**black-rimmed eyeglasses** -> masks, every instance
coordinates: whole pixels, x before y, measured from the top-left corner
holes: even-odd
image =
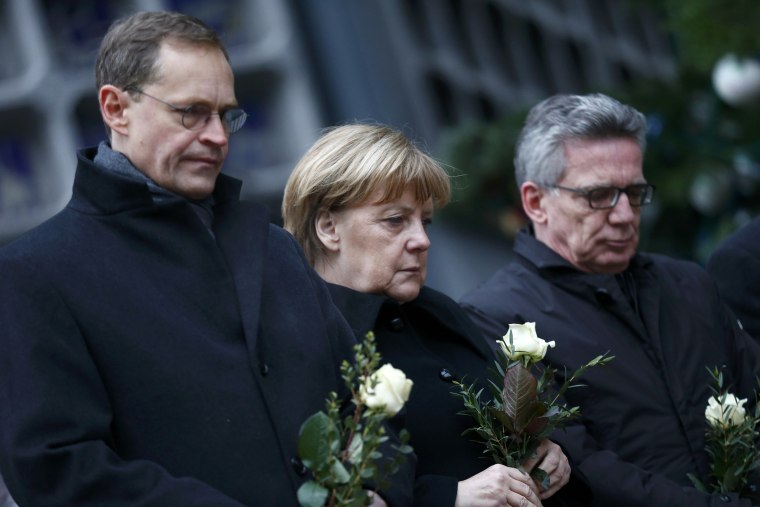
[[[630,206],[634,207],[638,207],[650,204],[653,198],[655,187],[650,184],[634,184],[624,188],[608,186],[589,188],[573,188],[556,185],[546,185],[547,188],[553,188],[572,192],[587,198],[589,205],[592,209],[609,209],[615,207],[619,200],[621,193],[626,193]]]
[[[246,120],[248,115],[243,109],[238,108],[234,108],[219,112],[213,112],[209,106],[204,104],[194,104],[184,107],[177,106],[158,98],[148,94],[141,90],[133,88],[126,91],[140,94],[159,102],[170,108],[175,112],[181,114],[181,122],[184,127],[189,130],[199,130],[205,127],[208,123],[212,115],[217,115],[220,117],[225,133],[229,135],[235,133],[242,127]]]

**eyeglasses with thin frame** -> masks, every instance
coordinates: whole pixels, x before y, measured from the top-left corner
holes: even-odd
[[[164,104],[175,112],[181,115],[181,122],[184,127],[189,130],[199,130],[205,127],[208,123],[212,115],[218,115],[221,119],[224,130],[227,135],[231,135],[241,129],[248,116],[244,109],[234,108],[219,112],[213,112],[211,108],[204,104],[194,104],[184,107],[177,106],[151,95],[139,89],[133,88],[126,91],[137,93]]]
[[[547,188],[553,188],[572,192],[587,198],[590,208],[595,209],[607,209],[614,208],[618,202],[622,192],[627,195],[630,206],[634,207],[638,207],[650,204],[653,198],[655,187],[654,185],[644,183],[630,185],[624,188],[608,186],[589,188],[574,188],[557,185],[546,185]]]

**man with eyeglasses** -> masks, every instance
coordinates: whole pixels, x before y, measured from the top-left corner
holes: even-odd
[[[580,406],[581,416],[573,425],[551,437],[563,446],[575,471],[587,478],[597,506],[678,506],[752,505],[735,494],[708,494],[696,490],[686,474],[693,474],[709,484],[709,462],[705,447],[705,408],[711,393],[707,368],[725,366],[724,379],[739,398],[751,398],[760,364],[760,348],[739,329],[706,272],[695,264],[652,254],[637,253],[641,208],[653,202],[654,188],[643,175],[643,159],[646,140],[646,119],[640,112],[603,94],[583,95],[555,95],[532,108],[516,144],[515,169],[523,207],[531,223],[515,240],[513,261],[463,298],[461,303],[484,333],[493,339],[502,338],[509,323],[535,322],[538,335],[556,342],[545,358],[561,379],[596,356],[608,352],[616,358],[606,367],[587,370],[580,386],[565,393],[569,406]]]
[[[296,490],[309,476],[296,451],[299,428],[306,418],[323,407],[329,391],[345,392],[339,366],[353,355],[354,336],[291,236],[270,223],[262,207],[238,199],[241,183],[221,173],[231,137],[247,119],[235,96],[233,75],[225,48],[215,32],[194,17],[168,12],[141,12],[115,22],[105,36],[96,63],[98,99],[109,139],[97,147],[80,151],[72,199],[58,215],[0,250],[0,469],[17,503],[36,507],[197,506],[298,506]],[[381,493],[390,505],[409,505],[413,476],[411,464],[394,478],[394,490]]]

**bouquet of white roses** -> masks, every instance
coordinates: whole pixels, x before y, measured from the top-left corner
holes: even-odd
[[[387,364],[377,369],[381,359],[375,348],[374,334],[370,332],[362,343],[355,345],[355,362],[342,361],[341,368],[342,377],[351,394],[352,412],[343,419],[339,399],[335,392],[329,393],[325,411],[318,412],[307,419],[301,427],[298,444],[299,456],[312,475],[312,479],[304,483],[298,490],[298,500],[302,507],[341,506],[361,506],[370,504],[372,498],[363,485],[370,480],[379,488],[385,486],[386,479],[395,472],[412,449],[408,444],[409,436],[405,429],[399,433],[400,444],[391,446],[396,452],[393,457],[384,457],[380,451],[380,445],[389,440],[384,428],[384,421],[398,413],[408,399],[412,385],[403,372]]]
[[[488,379],[492,396],[487,400],[483,399],[483,389],[478,390],[476,386],[457,383],[460,390],[456,395],[462,398],[465,409],[462,413],[473,417],[477,424],[465,432],[475,434],[485,445],[485,453],[490,454],[496,463],[521,469],[521,463],[534,455],[538,445],[556,429],[562,427],[571,419],[579,415],[579,407],[567,407],[561,400],[564,393],[589,367],[606,364],[614,358],[605,354],[596,357],[573,373],[561,386],[557,387],[554,380],[556,371],[549,367],[538,368],[548,348],[556,346],[553,341],[547,342],[537,336],[534,322],[522,324],[510,324],[503,341],[498,341],[500,348],[495,362],[494,379]],[[545,488],[549,487],[547,475],[537,467],[531,471],[531,476]]]
[[[741,496],[756,498],[757,493],[748,490],[748,480],[752,472],[760,467],[760,451],[758,447],[758,423],[760,423],[760,405],[756,391],[754,413],[748,413],[744,406],[748,399],[739,399],[725,388],[722,372],[714,368],[708,370],[715,385],[709,387],[714,394],[709,399],[705,411],[706,424],[705,439],[705,449],[710,459],[711,482],[709,487],[713,492],[726,493],[737,493]],[[709,488],[694,475],[688,474],[693,484],[700,490],[707,492]]]

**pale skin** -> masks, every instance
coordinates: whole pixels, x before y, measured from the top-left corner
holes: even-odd
[[[559,445],[549,440],[543,440],[536,450],[535,455],[522,463],[524,469],[530,471],[536,466],[548,474],[549,482],[549,487],[544,491],[540,491],[539,498],[542,500],[548,499],[568,483],[570,477],[571,469],[569,462]]]
[[[402,303],[415,299],[425,280],[427,256],[430,242],[425,229],[432,219],[433,207],[431,199],[424,203],[418,203],[412,190],[408,190],[398,199],[385,203],[377,202],[383,192],[375,192],[366,202],[335,211],[323,211],[317,218],[315,225],[318,236],[328,252],[315,263],[315,270],[327,281],[367,293],[382,294]]]
[[[363,292],[385,295],[401,303],[412,301],[417,297],[425,280],[427,255],[430,243],[426,230],[433,217],[433,201],[417,202],[413,190],[408,190],[397,199],[387,202],[377,202],[384,193],[382,188],[375,192],[364,202],[336,211],[322,211],[315,220],[315,229],[327,253],[315,263],[315,269],[325,280]],[[459,482],[456,501],[457,507],[524,506],[541,506],[541,500],[549,497],[568,482],[570,470],[567,460],[558,445],[545,440],[539,448],[535,457],[523,464],[527,471],[538,465],[550,475],[551,487],[539,495],[538,485],[527,475],[519,470],[501,465],[494,465],[467,479]]]
[[[635,253],[639,241],[640,207],[631,207],[626,193],[622,193],[615,207],[610,209],[590,209],[587,198],[570,192],[544,188],[529,180],[521,185],[521,193],[523,208],[533,224],[536,238],[547,245],[581,271],[591,273],[613,274],[624,271]],[[574,188],[588,188],[600,186],[611,186],[623,188],[633,184],[647,183],[643,175],[641,150],[634,139],[625,138],[591,140],[579,139],[566,142],[564,149],[566,168],[558,185]]]
[[[535,485],[529,476],[516,469],[496,464],[465,480],[459,482],[457,492],[455,507],[518,507],[541,506],[541,502],[537,495]]]
[[[159,77],[157,81],[144,85],[142,91],[179,107],[195,104],[207,104],[214,112],[207,125],[197,130],[188,130],[181,123],[182,116],[165,105],[138,94],[131,94],[107,83],[98,91],[102,117],[111,130],[111,145],[113,149],[125,155],[135,167],[162,187],[190,199],[201,199],[211,194],[228,152],[228,137],[218,113],[237,106],[232,71],[221,50],[212,46],[184,43],[167,40],[162,43],[159,53]]]

